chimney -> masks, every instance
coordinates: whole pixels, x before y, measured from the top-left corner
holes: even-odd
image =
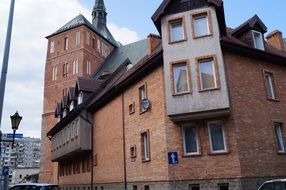
[[[148,50],[148,55],[151,55],[153,52],[161,42],[161,37],[158,35],[153,34],[149,34],[147,38],[148,48],[147,46]]]
[[[286,50],[285,47],[284,40],[283,42],[282,32],[278,30],[276,30],[272,32],[266,36],[267,42],[268,43],[274,47],[281,50],[285,51]]]

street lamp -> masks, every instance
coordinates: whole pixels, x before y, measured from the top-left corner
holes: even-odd
[[[22,119],[22,117],[18,114],[17,110],[16,113],[12,116],[10,116],[11,120],[12,127],[13,133],[12,150],[14,147],[15,136],[16,130],[18,130],[19,125]]]

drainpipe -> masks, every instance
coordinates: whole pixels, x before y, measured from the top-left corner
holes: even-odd
[[[121,92],[122,102],[122,123],[123,139],[123,150],[124,166],[124,186],[125,190],[127,190],[127,176],[126,161],[126,149],[125,144],[126,146],[125,135],[125,124],[124,109],[124,94],[125,93]]]

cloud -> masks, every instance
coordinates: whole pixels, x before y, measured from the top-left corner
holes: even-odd
[[[80,13],[84,15],[87,19],[91,20],[91,10],[87,9],[76,0],[16,0],[15,7],[13,29],[8,72],[1,128],[2,132],[11,132],[10,115],[13,115],[17,109],[23,117],[18,133],[24,133],[24,136],[41,137],[41,116],[43,112],[43,99],[44,71],[47,43],[46,36],[54,32],[69,21],[75,17]],[[10,0],[4,0],[0,2],[0,53],[1,65],[3,55],[9,8],[10,4]],[[130,43],[139,39],[137,33],[127,28],[109,23],[110,30],[114,35],[115,39],[124,44]]]

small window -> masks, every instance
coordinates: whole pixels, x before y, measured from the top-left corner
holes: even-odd
[[[129,107],[129,114],[131,114],[135,113],[135,102],[134,102],[130,104]]]
[[[88,61],[86,63],[86,73],[90,75],[91,73],[91,63],[92,62]]]
[[[147,132],[141,133],[141,145],[142,157],[142,161],[150,161],[150,146],[149,135],[149,131],[145,131]]]
[[[50,53],[54,53],[54,49],[55,45],[54,41],[51,41],[50,44]]]
[[[138,185],[133,185],[133,188],[131,189],[136,190],[138,189],[137,186]]]
[[[254,46],[256,49],[264,50],[264,42],[262,33],[257,31],[252,31],[253,36]]]
[[[53,66],[52,69],[52,79],[53,81],[57,80],[58,74],[58,67],[57,66]]]
[[[173,43],[171,42],[176,42],[180,41],[185,40],[185,34],[183,18],[179,18],[181,19],[177,19],[175,20],[169,21],[169,28],[170,42]]]
[[[63,77],[67,77],[68,75],[68,63],[64,64],[63,65]]]
[[[97,52],[100,53],[101,51],[101,42],[98,38],[97,40]]]
[[[96,45],[95,42],[95,38],[93,37],[92,42],[92,46],[94,49]]]
[[[190,155],[197,154],[199,153],[198,146],[198,142],[197,127],[193,125],[184,125],[183,128],[183,138],[184,144],[183,142],[184,147],[184,151],[185,155]]]
[[[67,50],[68,49],[69,41],[68,37],[65,37],[64,40],[64,50]]]
[[[150,190],[150,189],[149,185],[145,185],[144,188],[144,190]]]
[[[202,14],[193,15],[193,23],[194,37],[201,37],[205,36],[210,35],[210,30],[208,19],[208,14],[206,13],[200,13]]]
[[[147,98],[146,84],[142,86],[139,88],[139,99],[140,111],[141,113],[147,111],[147,109],[143,107],[142,102],[142,100],[148,99]]]
[[[189,186],[189,190],[200,190],[200,185],[198,184],[190,184]]]
[[[78,60],[74,60],[73,63],[73,74],[77,74],[78,72]]]
[[[267,96],[268,99],[272,99],[273,100],[277,99],[276,96],[276,91],[275,86],[274,77],[273,73],[265,71],[264,74],[265,84]]]
[[[78,105],[82,103],[83,101],[83,92],[80,92],[78,96]]]
[[[136,158],[136,145],[132,145],[130,148],[130,154],[131,158]]]
[[[276,122],[274,124],[275,130],[275,134],[278,148],[278,152],[281,153],[285,153],[285,149],[283,136],[281,131],[282,127],[282,123]]]
[[[174,94],[178,94],[185,93],[190,91],[189,82],[188,71],[187,64],[185,63],[176,63],[172,65],[173,82]]]
[[[79,31],[77,32],[76,33],[76,45],[80,44],[80,31]]]
[[[222,121],[218,121],[216,122],[209,122],[208,125],[209,135],[209,139],[211,151],[213,153],[220,153],[225,152],[227,151],[226,146],[225,133],[224,135],[223,123]]]
[[[98,158],[97,154],[94,154],[93,157],[93,165],[96,166],[97,166],[98,162]]]
[[[200,86],[200,90],[209,90],[218,88],[218,85],[216,73],[216,65],[213,58],[209,58],[205,59],[200,59],[198,60],[199,68]]]
[[[229,184],[227,183],[220,183],[218,184],[219,190],[229,190]]]
[[[90,33],[88,32],[86,32],[86,44],[89,45],[90,45]]]

